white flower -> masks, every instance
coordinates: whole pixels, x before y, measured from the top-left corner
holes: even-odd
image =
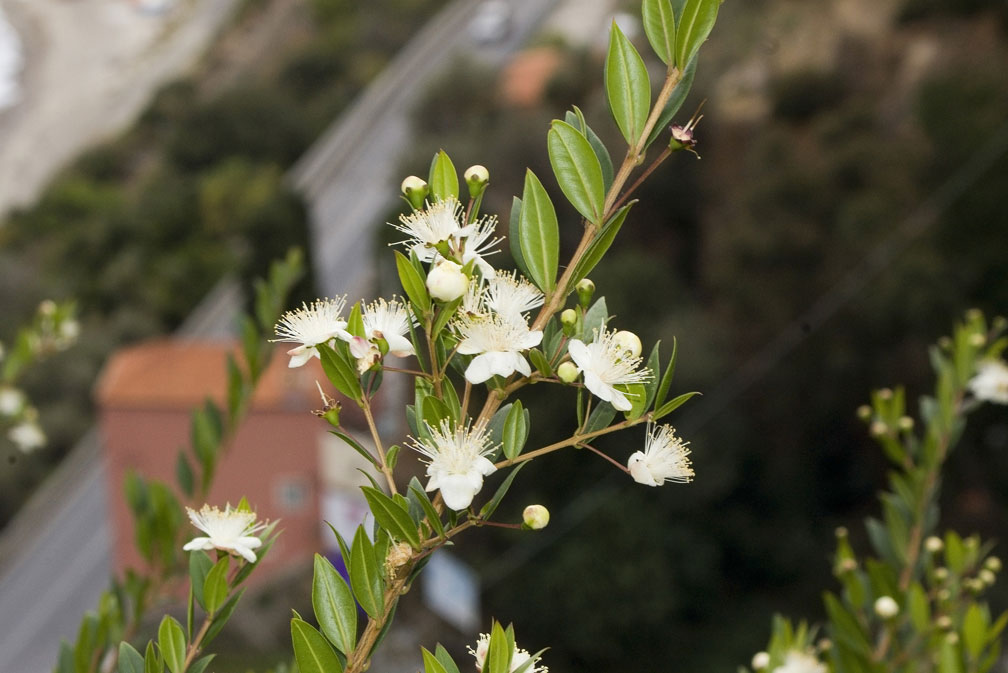
[[[881,619],[890,619],[898,615],[900,609],[898,603],[891,596],[880,596],[874,603],[874,611]]]
[[[786,655],[784,665],[775,668],[773,673],[829,673],[826,665],[819,661],[818,658],[811,654],[796,650],[791,650]]]
[[[462,206],[456,199],[450,198],[430,204],[423,210],[418,210],[408,215],[400,215],[400,224],[392,224],[395,228],[409,236],[409,240],[403,241],[416,255],[419,260],[429,263],[435,259],[437,244],[444,242],[450,242],[468,234],[472,230],[461,226],[459,222]]]
[[[500,251],[491,249],[502,241],[502,238],[495,237],[497,222],[496,216],[482,218],[468,227],[466,237],[458,239],[456,243],[460,253],[463,265],[474,260],[484,277],[489,279],[495,277],[496,273],[493,267],[483,258]]]
[[[20,413],[26,402],[25,394],[18,389],[11,386],[0,386],[0,416],[12,417]]]
[[[421,453],[429,459],[426,473],[429,478],[426,491],[440,490],[445,503],[451,509],[457,511],[468,508],[476,494],[481,490],[484,477],[497,469],[487,457],[494,450],[488,432],[484,426],[454,426],[447,420],[443,420],[439,428],[428,427],[431,438],[421,440],[412,439],[411,448]]]
[[[517,371],[526,377],[531,375],[530,364],[520,352],[539,345],[543,335],[540,330],[530,330],[524,319],[520,317],[516,320],[499,313],[470,315],[464,313],[453,325],[460,339],[457,349],[458,353],[466,355],[475,355],[465,372],[465,378],[472,384],[483,383],[494,375],[506,377]]]
[[[412,342],[405,335],[409,332],[412,316],[405,305],[394,298],[390,301],[380,298],[365,307],[362,313],[362,318],[365,328],[365,335],[370,340],[382,337],[388,344],[390,354],[399,357],[406,357],[415,354]]]
[[[264,528],[266,523],[257,523],[255,512],[233,509],[228,504],[224,511],[206,504],[198,511],[187,507],[188,515],[193,525],[208,535],[204,537],[197,537],[184,545],[183,549],[187,551],[216,549],[224,551],[237,553],[251,563],[256,562],[256,555],[252,550],[262,546],[262,540],[252,534]]]
[[[350,353],[357,361],[357,366],[358,374],[362,376],[367,371],[376,363],[381,359],[381,353],[378,347],[373,343],[362,337],[351,337],[347,347]]]
[[[23,453],[29,453],[46,445],[46,436],[38,425],[30,420],[25,420],[11,427],[8,431],[8,437]]]
[[[462,270],[460,265],[452,261],[441,259],[430,271],[427,276],[426,285],[430,294],[434,299],[444,302],[451,302],[465,294],[470,284],[469,279]]]
[[[638,370],[641,360],[623,347],[621,340],[616,338],[616,332],[603,329],[595,330],[593,342],[587,344],[577,339],[572,339],[568,345],[568,352],[572,359],[584,376],[586,388],[601,399],[611,403],[614,408],[620,411],[629,411],[633,406],[622,391],[617,390],[614,386],[644,382],[651,376],[648,369]]]
[[[543,304],[545,295],[529,281],[515,272],[500,272],[486,282],[486,303],[488,307],[508,318],[524,322],[523,315]]]
[[[643,452],[637,451],[631,455],[628,461],[628,469],[635,482],[650,486],[659,486],[667,481],[687,483],[693,479],[694,472],[690,465],[688,444],[675,435],[675,429],[668,425],[656,426],[652,423],[648,423],[648,434]]]
[[[1000,404],[1008,404],[1008,365],[999,360],[987,360],[980,363],[977,368],[977,374],[967,384],[969,389],[977,400],[994,402]]]
[[[480,634],[478,638],[476,648],[468,648],[469,653],[475,658],[475,666],[477,671],[482,673],[489,648],[490,636],[487,634]],[[522,649],[515,645],[509,669],[512,673],[532,658],[531,654],[526,650]],[[548,673],[548,669],[546,666],[536,665],[540,657],[536,657],[532,665],[525,669],[525,673]]]
[[[302,366],[313,357],[320,357],[317,346],[331,341],[335,338],[350,339],[349,334],[345,330],[347,323],[341,316],[346,300],[345,296],[332,299],[322,299],[314,301],[311,305],[303,304],[301,308],[286,312],[275,327],[275,332],[278,338],[271,341],[278,342],[290,342],[303,344],[286,352],[292,357],[288,366],[292,368]]]

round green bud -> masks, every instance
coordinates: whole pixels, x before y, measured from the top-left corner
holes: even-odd
[[[557,375],[560,380],[566,383],[572,383],[579,377],[579,371],[575,365],[571,362],[567,361],[560,364],[557,368]]]
[[[547,526],[549,522],[550,516],[548,509],[541,505],[535,504],[526,507],[523,512],[523,522],[525,527],[532,530],[539,530]]]
[[[914,428],[915,422],[913,418],[908,416],[903,416],[898,419],[898,426],[901,431],[908,432]]]
[[[980,570],[978,574],[978,580],[989,586],[993,585],[996,581],[996,574],[989,569],[985,568]]]
[[[569,337],[573,336],[576,330],[578,319],[578,313],[573,309],[566,309],[561,312],[560,319],[563,331],[564,334]]]
[[[986,559],[984,563],[984,567],[996,573],[1002,569],[1002,563],[999,557],[995,556],[991,556]]]
[[[469,191],[470,197],[474,199],[481,195],[485,190],[489,182],[489,172],[483,165],[473,165],[464,172],[464,179],[467,185]]]
[[[595,284],[590,279],[584,278],[576,284],[575,288],[577,292],[581,306],[587,308],[591,301],[595,290]]]
[[[418,210],[422,208],[425,199],[429,192],[429,187],[426,181],[416,176],[411,175],[404,179],[401,185],[401,191],[414,209]]]

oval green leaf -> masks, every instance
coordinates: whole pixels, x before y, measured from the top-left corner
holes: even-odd
[[[205,607],[208,614],[214,614],[226,600],[229,588],[227,579],[230,557],[226,555],[216,563],[207,574],[203,591]]]
[[[564,194],[577,211],[589,221],[596,224],[600,224],[605,196],[605,191],[601,165],[588,139],[577,129],[564,121],[554,120],[548,133],[547,142],[550,161],[559,185]]]
[[[383,591],[382,570],[379,566],[375,556],[373,546],[362,525],[357,530],[352,543],[350,570],[350,576],[353,592],[361,606],[368,615],[376,619],[381,615],[383,608]]]
[[[444,150],[440,150],[434,157],[431,164],[428,183],[432,194],[436,200],[444,200],[450,197],[457,199],[459,195],[459,185],[457,172],[452,162]]]
[[[419,548],[420,543],[418,530],[407,509],[400,506],[382,492],[372,487],[361,487],[372,514],[379,525],[397,539],[407,542],[414,548]]]
[[[349,588],[343,578],[327,559],[316,553],[314,561],[314,571],[312,587],[312,603],[315,614],[322,632],[337,649],[344,653],[351,653],[356,643],[356,604]]]
[[[183,673],[185,664],[186,641],[183,629],[180,623],[169,615],[165,615],[159,626],[158,633],[158,645],[165,664],[172,673]]]
[[[634,46],[614,22],[610,31],[610,40],[604,71],[605,86],[610,107],[617,125],[629,145],[635,146],[642,133],[650,110],[650,82],[646,66]]]
[[[683,8],[676,34],[676,65],[681,69],[688,65],[710,33],[715,23],[721,0],[687,0]]]
[[[303,673],[341,673],[344,669],[343,663],[321,633],[305,621],[296,618],[291,620],[291,633],[294,652],[299,671]]]
[[[413,265],[409,259],[399,251],[394,251],[395,259],[400,282],[407,296],[417,309],[425,313],[430,310],[431,301],[426,288],[425,280],[422,275]]]
[[[542,183],[531,170],[527,170],[524,184],[521,210],[519,215],[518,236],[521,252],[531,279],[542,290],[548,295],[554,288],[558,265],[559,236],[558,223],[554,207]]]
[[[644,29],[648,39],[656,54],[664,64],[674,64],[675,46],[675,18],[670,0],[643,0],[642,14]]]

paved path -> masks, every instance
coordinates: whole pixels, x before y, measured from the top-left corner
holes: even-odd
[[[139,114],[155,90],[191,67],[236,5],[236,0],[177,0],[169,11],[151,15],[137,10],[130,0],[0,0],[0,5],[19,34],[25,49],[26,63],[22,84],[22,102],[0,113],[0,216],[13,206],[31,204],[53,175],[88,146],[125,128]]]

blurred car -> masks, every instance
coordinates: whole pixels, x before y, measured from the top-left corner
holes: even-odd
[[[476,44],[491,44],[503,40],[510,32],[512,20],[512,11],[508,3],[503,0],[484,0],[479,6],[469,25],[469,32]]]

